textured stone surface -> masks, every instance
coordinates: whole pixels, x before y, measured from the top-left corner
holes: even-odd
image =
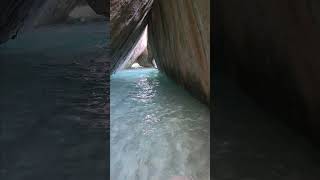
[[[19,0],[21,1],[15,0],[2,0],[0,3],[0,43],[5,43],[8,39],[13,38],[16,36],[17,32],[21,27],[24,21],[28,15],[30,10],[35,4],[40,3],[36,0],[35,1],[29,0]]]
[[[137,63],[143,67],[153,67],[152,60],[152,58],[151,53],[150,55],[147,47],[140,55],[136,60]]]
[[[141,34],[139,39],[137,43],[128,54],[125,61],[122,63],[118,69],[126,69],[131,67],[133,63],[137,60],[137,58],[141,56],[143,52],[147,49],[147,28],[145,28],[145,29],[142,34]]]
[[[177,0],[173,1],[159,0],[155,0],[153,5],[151,18],[148,24],[149,30],[149,39],[155,60],[159,69],[164,72],[178,83],[183,85],[187,89],[191,91],[194,95],[205,102],[209,103],[210,91],[210,0]]]
[[[111,10],[110,14],[111,32],[111,55],[112,59],[111,70],[113,72],[120,68],[123,63],[129,59],[133,49],[137,44],[139,40],[141,35],[145,28],[147,24],[147,19],[146,17],[151,8],[153,0],[111,0]]]
[[[40,25],[53,23],[58,22],[62,20],[67,18],[70,12],[76,5],[85,3],[85,0],[4,0],[0,2],[0,44],[5,42],[11,38],[14,38],[18,32],[23,26],[32,27],[35,25]],[[93,9],[97,14],[104,15],[108,18],[110,4],[109,1],[101,0],[87,0],[88,3]]]
[[[42,7],[39,13],[33,22],[35,26],[45,25],[50,24],[57,23],[63,21],[68,18],[69,14],[76,6],[81,1],[77,0],[54,0],[52,1],[46,1]]]
[[[300,128],[305,128],[314,135],[320,135],[317,131],[320,127],[320,60],[320,53],[319,49],[320,45],[320,25],[319,2],[314,0],[307,1],[285,0],[256,1],[252,0],[238,1],[234,0],[216,1],[216,17],[219,35],[221,48],[224,52],[224,60],[228,66],[233,68],[234,76],[243,87],[260,102],[264,105],[280,112],[286,120]]]

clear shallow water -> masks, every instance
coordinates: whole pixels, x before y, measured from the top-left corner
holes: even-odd
[[[108,41],[106,22],[80,25],[58,25],[39,29],[32,33],[26,33],[19,36],[14,40],[0,46],[0,159],[0,180],[42,179],[55,180],[61,179],[73,180],[104,179],[106,175],[106,150],[108,150],[106,142],[106,126],[108,126],[108,72],[109,64],[107,60],[98,58],[106,55],[106,45]]]
[[[200,180],[205,180],[209,179],[210,137],[210,117],[209,109],[204,105],[200,103],[181,88],[172,82],[164,75],[160,73],[155,69],[140,69],[138,70],[126,70],[120,71],[112,76],[110,86],[110,122],[111,120],[110,129],[110,171],[112,180],[168,180],[175,176],[186,176],[191,179]]]

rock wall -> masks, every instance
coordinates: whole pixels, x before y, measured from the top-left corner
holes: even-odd
[[[219,40],[221,50],[223,50],[222,59],[231,70],[241,86],[245,88],[248,93],[257,99],[259,103],[280,113],[290,124],[295,125],[300,128],[308,130],[313,135],[320,135],[317,131],[320,127],[320,32],[320,5],[319,1],[313,0],[258,0],[245,0],[243,1],[231,0],[216,1],[216,24],[217,28],[216,35]]]
[[[103,15],[109,19],[110,15],[110,0],[86,0],[91,8],[98,14],[101,15]]]
[[[30,13],[30,8],[31,10],[33,6],[40,5],[40,2],[36,0],[1,0],[0,3],[0,44],[5,42],[10,39],[15,37],[18,31],[19,30]]]
[[[148,48],[146,48],[140,55],[136,60],[136,61],[139,65],[143,67],[150,68],[154,67],[153,63],[152,62],[153,59],[152,54],[149,53]]]
[[[200,98],[203,102],[210,103],[210,0],[176,0],[172,1],[162,0],[155,0],[152,9],[148,24],[149,30],[149,39],[153,55],[159,69],[164,72],[170,77],[190,91],[198,98]]]
[[[58,23],[67,19],[69,15],[69,14],[80,2],[80,0],[47,0],[41,8],[39,13],[38,14],[35,18],[33,24],[34,26],[38,26],[52,24]]]
[[[111,67],[111,71],[114,72],[121,67],[122,64],[129,59],[133,49],[139,41],[141,35],[147,24],[147,19],[146,17],[151,8],[153,0],[111,0],[110,24],[111,24],[111,56],[112,60]]]
[[[140,55],[147,49],[147,26],[141,35],[137,43],[132,49],[127,56],[126,60],[119,66],[118,70],[130,68],[133,63],[135,63],[135,62]]]
[[[19,31],[23,26],[27,27],[25,29],[31,28],[34,26],[53,23],[58,22],[62,20],[67,18],[71,10],[78,4],[82,5],[86,3],[85,0],[2,0],[0,3],[0,44],[1,44],[12,38],[15,38]],[[109,1],[103,0],[87,0],[88,3],[96,13],[104,16],[109,17],[110,4]]]

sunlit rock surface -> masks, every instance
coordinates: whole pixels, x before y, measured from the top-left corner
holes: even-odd
[[[118,69],[119,70],[123,69],[127,69],[131,67],[134,63],[136,63],[143,67],[153,67],[152,60],[153,58],[149,48],[147,34],[147,26],[140,37],[139,41],[137,43],[129,53],[126,58],[126,60],[122,63]]]
[[[210,91],[210,0],[178,0],[174,1],[156,0],[153,5],[151,18],[148,26],[150,30],[149,34],[149,38],[152,50],[154,54],[155,60],[159,69],[164,72],[178,83],[182,85],[196,96],[205,102],[209,103]]]

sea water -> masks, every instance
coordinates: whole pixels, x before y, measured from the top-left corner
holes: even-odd
[[[109,119],[108,90],[108,62],[99,58],[106,54],[107,32],[106,22],[98,23],[76,24],[64,24],[45,27],[37,29],[32,32],[20,33],[15,40],[11,40],[0,46],[0,169],[0,180],[31,179],[46,179],[50,180],[65,179],[75,180],[102,179],[106,177],[107,169],[106,165],[107,155],[106,128]]]
[[[169,180],[179,176],[195,180],[208,180],[210,168],[210,115],[208,107],[194,98],[187,92],[156,69],[138,69],[134,70],[124,70],[116,73],[111,77],[110,88],[110,149],[110,171],[112,180]]]

